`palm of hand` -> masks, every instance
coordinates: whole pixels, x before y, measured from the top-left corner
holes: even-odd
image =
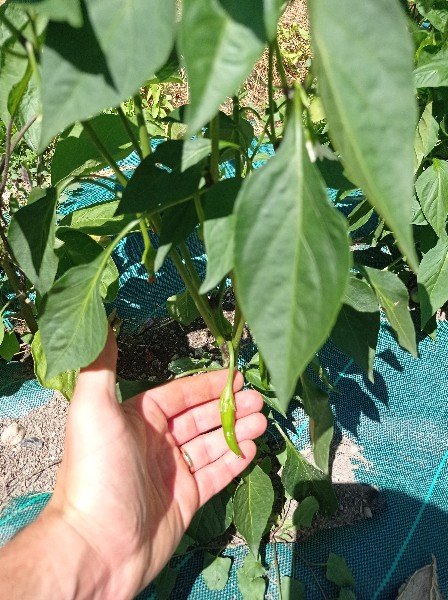
[[[225,371],[179,380],[140,395],[120,406],[115,399],[115,375],[116,349],[114,340],[110,337],[106,349],[95,363],[80,375],[75,397],[70,408],[67,426],[64,457],[52,502],[79,535],[91,545],[111,574],[110,589],[111,598],[120,588],[120,597],[125,589],[130,597],[150,582],[170,558],[197,509],[213,495],[222,489],[249,464],[255,454],[255,446],[251,439],[261,435],[266,426],[266,419],[258,412],[262,405],[261,397],[254,392],[241,392],[236,395],[238,408],[236,432],[245,457],[241,460],[227,449],[219,422],[218,396],[226,381]],[[192,474],[179,448],[187,452],[193,462]],[[239,374],[235,380],[235,389],[241,388],[242,379]]]

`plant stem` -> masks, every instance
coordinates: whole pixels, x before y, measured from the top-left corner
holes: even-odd
[[[21,314],[26,322],[31,333],[34,333],[39,329],[29,301],[25,292],[21,288],[20,282],[15,271],[14,265],[12,264],[7,256],[4,254],[0,256],[0,265],[7,277],[8,281],[20,302],[21,306]]]
[[[177,379],[182,378],[196,374],[210,372],[221,370],[221,367],[206,367],[202,368],[194,369],[187,371],[175,376],[174,379]]]
[[[236,128],[237,136],[237,143],[240,147],[240,108],[239,99],[236,94],[233,98],[233,120]],[[235,150],[235,170],[237,178],[241,178],[242,173],[241,154],[240,150]]]
[[[200,198],[199,190],[198,192],[194,194],[193,198],[196,211],[200,225],[203,227],[203,226],[205,219],[205,215]]]
[[[277,68],[285,94],[287,94],[289,87],[286,73],[283,62],[280,48],[278,43],[278,39],[276,37],[274,44],[275,48],[276,60]]]
[[[11,153],[11,142],[13,123],[12,118],[8,123],[7,127],[5,145],[5,153],[4,157],[2,177],[0,183],[0,212],[3,213],[3,196],[6,186],[8,175],[9,169],[9,165]]]
[[[207,305],[207,301],[199,294],[196,284],[191,280],[189,272],[185,265],[183,263],[180,254],[175,250],[169,253],[169,255],[185,284],[187,289],[194,301],[198,310],[200,313],[210,331],[215,338],[218,346],[221,346],[225,341],[223,337],[220,333],[212,315],[210,313]]]
[[[219,113],[210,122],[210,127],[211,149],[211,175],[214,183],[217,183],[219,180],[219,140],[220,136],[219,123]]]
[[[120,118],[128,136],[134,148],[140,159],[143,159],[142,151],[139,144],[139,141],[134,132],[130,124],[129,120],[124,111],[121,105],[117,108],[118,114]]]
[[[24,136],[28,130],[36,120],[37,114],[24,125],[10,142],[10,147],[9,154],[11,155]],[[5,167],[6,154],[0,161],[0,174],[2,174]]]
[[[283,600],[280,573],[277,552],[277,545],[275,539],[273,541],[273,559],[276,578],[278,588],[278,592],[279,600]]]
[[[233,348],[237,351],[239,347],[245,324],[245,320],[238,302],[236,300],[235,310],[234,325],[232,333],[232,342]]]
[[[140,93],[137,93],[133,98],[135,111],[139,130],[139,135],[140,145],[142,153],[143,158],[145,158],[151,154],[151,148],[150,139],[146,125],[145,121]]]
[[[121,171],[118,165],[112,156],[102,142],[96,133],[91,124],[87,121],[82,121],[81,123],[99,152],[107,164],[111,167],[115,174],[119,183],[124,187],[126,186],[128,181],[124,174]]]
[[[275,147],[277,140],[275,130],[275,105],[274,96],[273,73],[274,54],[275,50],[274,45],[272,42],[269,46],[268,63],[268,93],[269,115],[268,122],[270,123],[271,133],[270,138],[271,142]]]

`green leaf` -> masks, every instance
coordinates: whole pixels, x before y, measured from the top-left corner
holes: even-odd
[[[243,478],[236,491],[234,496],[233,505],[234,522],[238,531],[245,539],[254,557],[257,557],[260,543],[270,517],[274,501],[274,491],[270,477],[256,464],[248,474]]]
[[[416,183],[416,189],[422,210],[425,217],[440,238],[445,231],[446,221],[448,210],[448,162],[438,159],[434,159],[432,166],[429,167],[421,174]]]
[[[346,588],[342,588],[339,593],[338,600],[356,600],[356,596],[354,592],[351,590]]]
[[[435,52],[421,51],[417,67],[414,72],[415,88],[444,87],[448,85],[448,48],[443,48]]]
[[[159,383],[155,381],[149,380],[131,380],[119,379],[116,384],[116,388],[117,400],[122,403],[129,399],[150,389],[159,385]]]
[[[198,216],[193,202],[189,201],[177,206],[169,208],[163,212],[159,241],[160,245],[157,251],[154,266],[155,273],[160,269],[173,246],[177,245],[186,240],[188,236],[192,233],[198,223]]]
[[[333,416],[328,399],[328,395],[315,385],[305,373],[301,378],[302,388],[302,401],[305,412],[310,417],[309,428],[312,445],[314,460],[318,468],[322,470],[326,475],[329,471],[329,462],[330,446],[333,438],[334,430],[334,421]]]
[[[47,377],[50,379],[65,371],[73,370],[87,366],[98,357],[106,342],[108,327],[107,319],[100,292],[100,283],[108,257],[108,254],[102,254],[90,263],[74,267],[65,273],[56,283],[50,291],[47,296],[42,315],[39,322],[40,326],[42,344],[47,360]]]
[[[65,0],[62,2],[59,0],[30,0],[23,2],[13,2],[24,9],[31,9],[37,13],[53,21],[69,23],[72,27],[81,27],[83,22],[80,0]]]
[[[418,285],[421,313],[421,325],[423,329],[429,320],[436,312],[448,299],[448,237],[445,235],[439,239],[436,246],[424,254],[418,273]]]
[[[352,572],[347,563],[344,557],[331,553],[330,554],[327,562],[326,571],[326,578],[340,587],[346,587],[355,585],[355,581]]]
[[[295,112],[289,117],[285,136],[278,152],[262,169],[253,172],[244,182],[235,205],[235,262],[234,269],[237,297],[269,370],[281,405],[286,409],[298,378],[326,339],[337,317],[347,281],[350,262],[346,224],[344,219],[328,201],[320,175],[309,159],[304,144],[300,115]]]
[[[201,544],[205,544],[218,537],[226,531],[232,522],[232,502],[230,493],[227,488],[213,497],[204,505],[198,510],[193,518],[187,531],[188,535]]]
[[[71,400],[75,389],[77,377],[79,372],[78,370],[66,371],[51,379],[47,379],[47,361],[41,342],[41,332],[37,331],[34,337],[31,345],[31,349],[34,362],[34,372],[39,382],[43,387],[59,391],[64,395],[67,400]]]
[[[414,168],[415,173],[420,166],[423,160],[433,149],[437,143],[438,137],[439,125],[432,115],[432,101],[426,105],[426,106],[419,121],[416,132],[414,144],[414,153],[415,155]]]
[[[170,140],[160,145],[155,152],[144,159],[137,168],[133,176],[124,190],[122,199],[117,210],[117,214],[135,213],[144,212],[151,214],[165,210],[170,207],[183,202],[191,198],[198,188],[202,170],[200,162],[182,172],[183,150],[184,141]]]
[[[274,40],[277,34],[277,24],[280,17],[283,11],[287,4],[286,0],[263,0],[263,5],[264,21],[266,32],[267,38],[270,42]]]
[[[264,600],[265,594],[266,583],[264,578],[265,570],[262,564],[249,552],[246,556],[242,567],[238,569],[237,574],[238,586],[244,600]]]
[[[246,379],[249,383],[251,385],[261,393],[266,404],[281,414],[286,418],[286,413],[276,397],[276,393],[273,387],[271,385],[267,390],[263,385],[260,375],[259,371],[258,366],[254,365],[254,366],[249,365],[249,367],[245,370],[244,374]]]
[[[169,600],[170,597],[176,583],[178,575],[178,570],[172,568],[168,565],[166,565],[153,582],[155,587],[157,600]]]
[[[318,500],[320,507],[325,514],[333,514],[336,510],[338,506],[338,501],[329,478],[323,473],[311,465],[300,453],[289,440],[286,443],[286,460],[281,475],[282,482],[287,492],[298,501],[303,501],[306,497],[313,496]]]
[[[370,202],[392,229],[399,245],[416,271],[417,263],[410,224],[413,189],[413,148],[416,120],[416,108],[412,77],[414,47],[403,12],[397,0],[381,0],[353,4],[353,0],[312,0],[309,5],[309,11],[319,88],[329,126],[329,133],[341,155],[349,178],[361,188]]]
[[[102,0],[90,0],[82,2],[83,26],[75,28],[65,23],[49,23],[42,56],[42,92],[43,118],[40,151],[45,148],[52,137],[76,121],[86,119],[111,106],[115,106],[135,93],[166,61],[170,53],[174,39],[176,6],[175,0],[109,0],[106,12]]]
[[[379,307],[377,299],[373,290],[367,282],[354,276],[350,276],[344,299],[344,303],[359,312],[377,312]]]
[[[281,576],[281,583],[282,597],[286,600],[306,600],[306,589],[304,584],[299,580],[295,578],[287,576]]]
[[[203,206],[205,217],[203,232],[207,256],[207,264],[206,277],[199,290],[201,294],[205,294],[217,286],[224,277],[233,269],[234,261],[234,235],[235,217],[233,213],[233,209],[237,195],[241,186],[241,179],[229,179],[218,183],[205,194]]]
[[[188,291],[186,291],[180,294],[172,296],[167,299],[166,307],[168,314],[182,325],[187,326],[200,316],[200,314],[193,299]]]
[[[299,529],[307,528],[311,527],[314,516],[318,512],[319,508],[319,504],[317,500],[314,496],[308,496],[301,501],[299,505],[296,509],[293,516],[293,522],[296,528]]]
[[[0,313],[0,345],[1,345],[4,339],[5,333],[5,328],[3,320],[3,313]]]
[[[376,293],[379,303],[384,310],[391,326],[395,332],[399,343],[402,347],[410,352],[413,356],[417,357],[417,352],[415,331],[408,307],[409,298],[406,287],[394,273],[387,271],[381,271],[368,267],[364,267],[370,282]]]
[[[445,0],[433,0],[430,2],[417,1],[416,6],[420,13],[437,29],[443,33],[448,22],[448,8]]]
[[[212,361],[211,355],[205,353],[202,358],[192,358],[188,357],[177,359],[169,363],[168,367],[170,371],[176,375],[178,375],[188,371],[199,369],[205,367],[209,367]]]
[[[20,346],[14,331],[9,332],[4,332],[4,336],[0,345],[0,356],[7,361],[11,361],[14,356],[20,349]]]
[[[114,216],[120,201],[116,200],[109,202],[105,202],[100,204],[77,210],[67,215],[61,220],[60,225],[69,227],[90,235],[105,236],[117,235],[133,218],[127,215]]]
[[[71,130],[58,141],[51,163],[51,173],[52,185],[66,183],[75,176],[85,175],[106,165],[107,163],[81,124],[77,122]],[[132,149],[132,144],[119,116],[115,114],[102,114],[88,121],[89,123],[112,157],[117,161],[128,156]],[[129,120],[129,126],[133,129],[136,136],[138,136],[138,128]]]
[[[62,275],[73,267],[85,264],[94,260],[103,253],[103,248],[88,235],[80,231],[64,227],[59,227],[57,231],[57,237],[64,243],[58,248],[57,253],[59,257],[58,276]],[[108,257],[106,264],[100,280],[100,292],[101,296],[105,302],[111,302],[116,296],[118,292],[118,281],[119,275],[118,270],[112,258]]]
[[[374,382],[373,367],[380,325],[380,318],[379,309],[375,312],[358,312],[349,306],[344,304],[342,307],[335,325],[331,333],[331,338],[338,348],[354,360],[366,373],[370,381]]]
[[[210,590],[217,591],[223,590],[227,583],[231,566],[231,558],[216,556],[206,552],[204,555],[204,564],[202,572],[206,585]]]
[[[54,251],[55,239],[55,221],[57,198],[57,191],[53,188],[49,188],[44,196],[36,201],[21,208],[13,215],[8,232],[8,239],[16,259],[23,271],[39,293],[43,295],[49,290],[53,283],[57,270],[58,260]]]
[[[262,11],[258,0],[249,0],[243,3],[232,0],[187,0],[183,5],[182,18],[178,39],[180,53],[184,59],[190,85],[191,103],[187,110],[188,133],[194,133],[215,115],[220,104],[235,93],[248,76],[261,53],[265,44],[265,35]]]

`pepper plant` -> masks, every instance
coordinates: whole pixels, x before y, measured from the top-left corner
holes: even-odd
[[[445,67],[448,13],[444,2],[424,0],[410,7],[398,0],[309,0],[309,12],[313,61],[304,84],[287,78],[277,37],[277,24],[286,3],[281,0],[184,0],[179,13],[176,0],[109,0],[106,11],[101,0],[8,0],[0,9],[0,115],[6,130],[0,182],[0,265],[6,277],[1,288],[7,306],[14,306],[28,327],[36,375],[43,385],[61,390],[70,399],[79,369],[94,361],[107,341],[109,305],[118,294],[118,272],[112,257],[115,247],[128,235],[141,235],[145,246],[141,259],[148,275],[148,295],[157,272],[170,260],[185,283],[185,292],[170,300],[170,311],[184,324],[192,314],[201,316],[222,353],[222,364],[231,368],[221,399],[222,424],[230,449],[239,454],[234,431],[234,404],[231,383],[246,323],[259,349],[245,369],[246,382],[262,392],[269,415],[279,434],[275,449],[261,441],[256,463],[241,480],[201,509],[191,525],[183,549],[221,535],[233,522],[251,550],[237,578],[246,597],[264,597],[265,579],[258,555],[261,538],[276,520],[285,495],[299,500],[302,513],[312,507],[308,524],[317,508],[329,515],[338,508],[331,485],[329,457],[334,425],[328,394],[333,389],[318,353],[329,338],[361,367],[372,382],[381,306],[401,346],[417,357],[416,332],[409,308],[408,289],[419,288],[423,330],[447,298],[446,188],[447,184],[445,101],[448,72]],[[51,182],[36,181],[25,206],[7,205],[4,194],[14,151],[25,143],[39,156],[51,149]],[[250,111],[242,102],[241,87],[266,46],[269,54],[268,107],[261,119],[262,133],[255,137]],[[177,78],[179,66],[185,67],[191,102],[167,115],[145,111],[140,90]],[[290,441],[277,419],[287,413],[291,398],[307,413],[315,464],[310,464]],[[69,190],[85,181],[114,187],[115,199],[60,216]],[[199,276],[185,240],[197,228],[208,258],[205,280]],[[210,556],[206,560],[209,585],[221,586],[227,566]],[[222,300],[229,278],[236,297],[233,324],[223,315]],[[270,141],[277,153],[260,169],[255,169],[261,145]],[[130,174],[120,169],[120,160],[134,150],[141,164]],[[351,585],[352,577],[334,575],[334,554],[327,565],[327,578],[343,587]],[[10,359],[15,333],[2,330],[0,353]],[[270,476],[280,468],[283,491],[274,490]],[[328,200],[327,188],[335,188],[342,213]],[[235,176],[224,179],[224,161],[233,163]],[[226,115],[219,106],[231,97],[232,111]],[[282,84],[275,89],[275,74]]]

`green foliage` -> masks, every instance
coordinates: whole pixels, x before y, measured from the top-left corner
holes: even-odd
[[[110,0],[107,12],[100,0],[38,0],[8,3],[0,8],[0,212],[0,266],[6,277],[5,291],[27,324],[38,381],[71,397],[77,372],[96,358],[105,344],[108,325],[104,303],[112,302],[118,292],[118,272],[111,255],[121,239],[136,231],[159,236],[154,248],[146,238],[144,263],[151,278],[170,256],[186,287],[168,300],[168,313],[184,327],[200,314],[216,341],[224,365],[238,353],[245,323],[259,349],[244,371],[246,382],[263,394],[269,419],[276,424],[277,413],[286,414],[291,397],[299,401],[308,415],[315,467],[300,454],[280,427],[286,446],[282,453],[263,437],[258,443],[256,463],[235,483],[200,509],[190,525],[184,547],[206,544],[225,533],[233,522],[251,549],[237,575],[243,598],[264,598],[266,566],[258,560],[258,550],[287,496],[301,502],[293,520],[297,527],[309,527],[317,510],[331,515],[338,505],[328,474],[333,425],[330,392],[334,391],[318,352],[329,338],[372,378],[382,308],[402,347],[415,356],[417,319],[410,319],[409,291],[423,330],[430,331],[438,310],[448,301],[448,239],[446,230],[448,181],[446,2],[421,0],[408,12],[398,0],[368,2],[309,0],[311,31],[278,28],[278,19],[286,3],[281,0],[185,0],[178,16],[175,0]],[[268,110],[245,106],[240,87],[268,45]],[[113,195],[107,203],[83,208],[61,218],[59,211],[67,193],[85,180],[107,186]],[[299,56],[286,48],[295,34],[313,45],[310,73],[303,84],[289,81]],[[339,598],[352,598],[353,577],[342,558],[330,554],[326,577],[341,588]],[[211,589],[223,589],[229,573],[230,559],[206,555],[204,577]],[[209,354],[197,359],[180,358],[169,365],[176,377],[221,366]],[[185,241],[197,226],[208,258],[205,281],[201,281]],[[191,103],[172,112],[167,84],[185,81],[191,93]],[[20,348],[18,335],[0,326],[0,356],[9,361]],[[159,598],[170,596],[178,570],[167,567],[155,582]],[[117,389],[122,401],[154,383],[120,380]],[[235,322],[232,326],[222,309],[229,277],[235,294]],[[143,159],[135,172],[121,172],[118,162],[133,150]],[[274,143],[276,154],[260,169],[254,169],[266,140]],[[348,204],[346,219],[328,200],[326,186],[335,189],[338,202]],[[296,597],[305,595],[301,582],[283,577],[283,587]],[[223,181],[222,162],[234,160],[235,178]],[[257,113],[262,131],[257,137],[248,116]],[[364,195],[355,203],[349,194],[359,185]],[[231,96],[232,114],[218,108]],[[317,388],[306,373],[307,367],[321,380]],[[273,86],[277,69],[282,87]],[[152,151],[155,136],[164,141]],[[179,56],[187,74],[179,72]],[[430,27],[418,27],[425,18]]]
[[[268,522],[272,510],[274,499],[274,491],[271,480],[259,466],[254,466],[251,470],[242,480],[235,493],[233,501],[233,519],[238,530],[245,538],[255,558],[257,556],[260,543]]]

